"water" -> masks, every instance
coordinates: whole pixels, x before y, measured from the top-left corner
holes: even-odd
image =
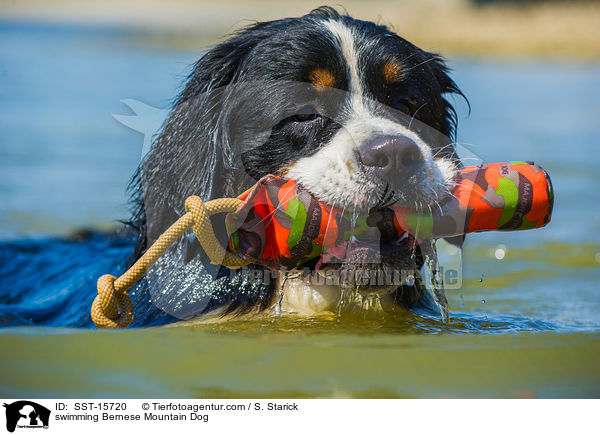
[[[493,232],[469,236],[465,244],[462,289],[448,291],[450,322],[411,313],[396,319],[347,315],[315,318],[264,316],[254,320],[117,331],[26,326],[30,320],[43,321],[47,311],[58,306],[67,307],[53,324],[70,324],[93,294],[74,294],[74,289],[88,278],[84,268],[91,257],[98,269],[107,270],[132,249],[126,240],[118,247],[100,238],[74,252],[75,242],[48,240],[47,235],[63,235],[83,226],[106,227],[127,216],[125,187],[140,158],[143,136],[114,121],[111,114],[130,114],[120,99],[135,99],[157,107],[166,108],[199,52],[157,49],[143,44],[143,38],[117,29],[108,30],[0,23],[0,241],[0,259],[4,276],[0,278],[0,304],[17,306],[38,318],[19,317],[18,309],[0,311],[0,334],[0,396],[96,397],[100,396],[257,397],[600,397],[600,221],[598,139],[600,135],[600,64],[451,60],[456,80],[470,100],[473,112],[468,118],[464,102],[456,101],[460,114],[459,141],[475,145],[475,151],[487,161],[534,160],[551,173],[557,198],[552,223],[544,229],[517,233]],[[21,284],[13,277],[26,275],[31,280],[48,270],[47,257],[66,259],[64,266],[51,272],[69,277],[62,285],[32,287],[27,294],[6,295]],[[40,253],[38,264],[22,261],[33,251]]]

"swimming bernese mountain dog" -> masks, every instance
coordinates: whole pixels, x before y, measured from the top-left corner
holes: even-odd
[[[92,326],[89,309],[96,294],[96,279],[107,272],[117,276],[143,254],[157,237],[184,213],[185,198],[196,194],[204,200],[238,196],[268,173],[296,180],[319,200],[352,213],[365,213],[377,231],[369,237],[351,237],[342,256],[318,259],[303,265],[302,270],[272,271],[255,264],[236,270],[210,263],[191,230],[169,250],[130,291],[134,304],[134,326],[160,325],[184,319],[269,313],[274,310],[304,314],[340,312],[340,308],[382,312],[406,312],[406,308],[440,314],[440,302],[426,289],[418,273],[424,262],[423,249],[410,237],[398,237],[377,219],[394,203],[421,209],[433,208],[451,191],[459,163],[452,140],[456,126],[456,114],[447,97],[460,93],[441,57],[416,47],[384,26],[352,18],[325,6],[301,17],[257,23],[240,31],[208,51],[197,61],[169,116],[130,184],[134,209],[128,234],[107,235],[92,231],[75,240],[59,239],[29,240],[3,243],[0,252],[0,325],[39,324],[61,326]],[[333,283],[321,280],[319,274],[334,271],[341,277],[355,276],[356,271],[368,277],[383,276],[385,280],[342,279]],[[224,246],[228,245],[223,216],[213,216],[214,229]]]
[[[460,93],[440,56],[420,49],[382,25],[352,18],[325,6],[301,17],[257,23],[240,31],[208,51],[197,61],[163,128],[133,180],[134,200],[138,206],[132,223],[140,230],[134,260],[173,222],[184,213],[185,197],[198,194],[204,200],[237,196],[269,173],[297,180],[321,201],[354,212],[370,212],[395,202],[417,208],[431,207],[450,192],[459,163],[450,137],[454,134],[457,115],[445,96]],[[236,271],[211,264],[191,233],[170,249],[137,287],[149,291],[153,304],[181,319],[211,312],[223,314],[257,312],[275,306],[285,311],[308,313],[335,309],[345,290],[355,295],[375,295],[385,309],[428,304],[420,279],[410,282],[322,285],[315,284],[315,263],[302,271],[274,274],[256,265]],[[372,271],[419,270],[422,264],[422,254],[407,240],[394,240],[382,231],[376,247],[355,239],[343,261],[327,266]],[[213,221],[218,233],[225,234],[220,218]]]

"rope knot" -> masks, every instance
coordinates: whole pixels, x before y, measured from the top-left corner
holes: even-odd
[[[205,203],[197,196],[189,196],[185,202],[186,214],[180,218],[165,231],[135,263],[118,279],[111,275],[104,275],[100,277],[97,283],[98,294],[92,305],[92,319],[99,328],[124,328],[130,325],[133,319],[132,306],[127,290],[139,280],[167,249],[191,227],[200,243],[213,264],[219,264],[233,269],[242,267],[248,264],[248,260],[241,258],[228,251],[223,247],[215,236],[210,217],[215,214],[235,212],[244,202],[235,198],[220,198]]]
[[[115,287],[115,282],[116,278],[109,274],[101,276],[98,280],[97,285],[98,294],[93,303],[91,313],[93,322],[100,328],[123,328],[129,326],[133,319],[133,309],[131,300],[127,294],[123,292],[118,292]]]

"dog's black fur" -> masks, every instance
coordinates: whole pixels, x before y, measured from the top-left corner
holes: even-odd
[[[139,168],[131,185],[134,208],[132,223],[140,233],[133,260],[139,257],[156,237],[182,214],[185,197],[196,194],[204,200],[222,197],[235,197],[250,187],[262,176],[269,173],[282,173],[290,162],[313,153],[343,126],[344,116],[337,112],[335,104],[320,103],[313,98],[315,91],[308,86],[310,70],[319,67],[332,71],[335,78],[331,98],[321,100],[336,101],[335,91],[348,92],[344,60],[323,30],[322,20],[339,20],[366,39],[375,41],[359,66],[369,79],[370,98],[385,106],[407,111],[418,121],[450,137],[456,129],[456,113],[444,95],[461,93],[450,78],[442,57],[422,50],[393,33],[385,26],[354,19],[324,6],[304,16],[254,24],[240,31],[204,54],[195,65],[151,151]],[[173,262],[189,262],[200,256],[203,269],[195,285],[209,287],[210,301],[196,315],[223,306],[226,313],[239,313],[270,307],[275,294],[274,283],[252,281],[245,275],[209,265],[197,241],[186,240],[179,251],[169,251]],[[406,76],[390,90],[376,73],[386,61],[399,61],[405,66]],[[401,286],[396,291],[397,303],[411,305],[419,299],[421,291],[418,283],[412,288]],[[453,150],[444,143],[437,146],[451,154]]]

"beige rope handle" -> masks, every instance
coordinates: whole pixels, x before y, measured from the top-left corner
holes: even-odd
[[[133,306],[127,290],[136,283],[165,252],[178,239],[191,227],[204,250],[213,264],[220,264],[233,269],[242,267],[250,263],[246,260],[241,258],[223,248],[215,236],[210,220],[210,216],[218,213],[235,212],[244,202],[236,198],[220,198],[205,203],[197,196],[189,196],[185,202],[186,213],[165,231],[143,255],[123,274],[118,278],[108,274],[101,276],[98,280],[97,285],[98,293],[92,305],[91,312],[92,319],[98,328],[124,328],[130,325],[133,319]]]

